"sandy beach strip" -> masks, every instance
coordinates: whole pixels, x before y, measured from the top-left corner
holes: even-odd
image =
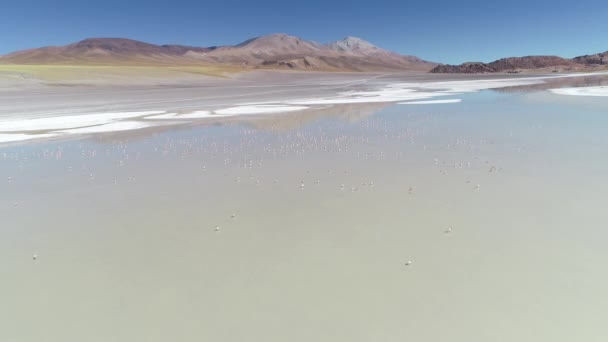
[[[200,119],[204,118],[213,117],[212,112],[208,111],[200,110],[199,111],[195,111],[191,113],[177,114],[179,113],[169,113],[157,115],[149,116],[145,117],[145,119],[150,120],[185,120]]]
[[[238,106],[215,110],[214,113],[225,116],[241,115],[254,114],[266,114],[279,113],[299,111],[304,110],[310,108],[306,106],[296,106],[278,105],[268,104],[266,105],[252,105]]]
[[[96,126],[84,127],[57,131],[57,133],[64,134],[85,134],[104,133],[125,131],[134,130],[156,126],[155,124],[139,121],[120,121]]]
[[[463,100],[459,99],[447,99],[443,100],[435,100],[421,101],[401,102],[397,104],[404,105],[412,105],[433,104],[444,104],[459,103]]]

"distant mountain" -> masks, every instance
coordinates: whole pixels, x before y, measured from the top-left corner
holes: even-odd
[[[579,63],[585,64],[588,65],[608,65],[608,51],[605,52],[592,55],[587,55],[576,57],[573,60]]]
[[[407,70],[428,71],[438,64],[421,60],[416,57],[399,55],[379,48],[361,39],[350,37],[343,40],[325,45],[284,34],[273,34],[257,38],[247,40],[235,46],[219,48],[204,55],[201,59],[212,62],[234,64],[265,68],[280,68],[302,70],[340,70],[363,71],[399,70]]]
[[[250,39],[234,46],[227,46],[221,47],[209,53],[200,56],[201,60],[210,62],[226,64],[237,64],[243,66],[255,67],[282,66],[298,69],[308,65],[303,61],[310,61],[322,54],[323,46],[313,42],[306,41],[300,38],[283,34],[273,34]],[[297,61],[302,59],[302,65]]]
[[[438,64],[425,61],[415,56],[402,55],[382,49],[362,39],[354,37],[345,37],[347,38],[325,45],[330,49],[342,54],[361,57],[370,62],[376,62],[381,64],[390,65],[398,69],[402,68],[406,69],[410,68],[423,70],[429,68],[429,69]]]
[[[327,44],[326,46],[335,51],[353,54],[356,55],[368,55],[383,51],[383,50],[368,42],[356,37],[347,37],[342,40]]]
[[[111,65],[115,64],[132,65],[148,64],[173,65],[223,64],[240,66],[248,68],[271,68],[307,70],[359,71],[404,70],[427,71],[438,65],[413,56],[404,56],[381,49],[359,38],[349,37],[339,41],[325,45],[284,34],[274,34],[247,40],[234,46],[211,47],[197,47],[177,45],[156,45],[124,38],[91,38],[75,43],[63,46],[44,47],[14,52],[0,57],[0,64],[94,64]]]
[[[608,64],[608,52],[594,55],[576,57],[572,59],[568,59],[556,56],[536,56],[514,57],[500,59],[490,63],[474,62],[470,62],[459,65],[438,65],[429,72],[434,73],[492,73],[501,72],[514,73],[533,70],[558,72],[556,71],[573,71],[600,67]]]
[[[0,62],[16,64],[123,64],[137,62],[144,64],[155,63],[184,63],[189,60],[183,56],[188,52],[206,53],[213,50],[213,48],[203,48],[175,45],[165,45],[161,46],[123,38],[90,38],[69,45],[38,48],[13,52],[0,58]]]

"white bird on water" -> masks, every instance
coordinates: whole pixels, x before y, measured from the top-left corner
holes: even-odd
[[[410,266],[412,263],[411,259],[410,261],[409,259],[406,263],[405,261],[405,266]]]

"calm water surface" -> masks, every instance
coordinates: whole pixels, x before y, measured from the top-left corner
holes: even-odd
[[[368,105],[335,110],[248,119],[219,125],[187,126],[176,130],[32,144],[0,148],[0,341],[539,341],[605,341],[605,315],[608,308],[607,240],[608,102],[605,98],[564,97],[536,89],[528,92],[485,92],[461,96],[463,103],[436,105]]]

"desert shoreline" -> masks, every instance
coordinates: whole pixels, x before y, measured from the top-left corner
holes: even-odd
[[[604,76],[607,72],[551,75],[547,74],[493,75],[431,75],[423,73],[351,73],[256,71],[233,74],[229,78],[195,77],[187,81],[180,77],[163,77],[148,79],[145,85],[114,80],[114,84],[84,84],[84,79],[72,80],[67,83],[39,80],[33,85],[29,79],[0,78],[6,86],[0,89],[0,101],[4,104],[0,109],[0,144],[33,142],[109,133],[174,126],[206,121],[215,122],[235,117],[270,115],[321,109],[326,107],[347,104],[392,103],[425,105],[460,102],[457,95],[484,90],[540,85],[552,81]]]

